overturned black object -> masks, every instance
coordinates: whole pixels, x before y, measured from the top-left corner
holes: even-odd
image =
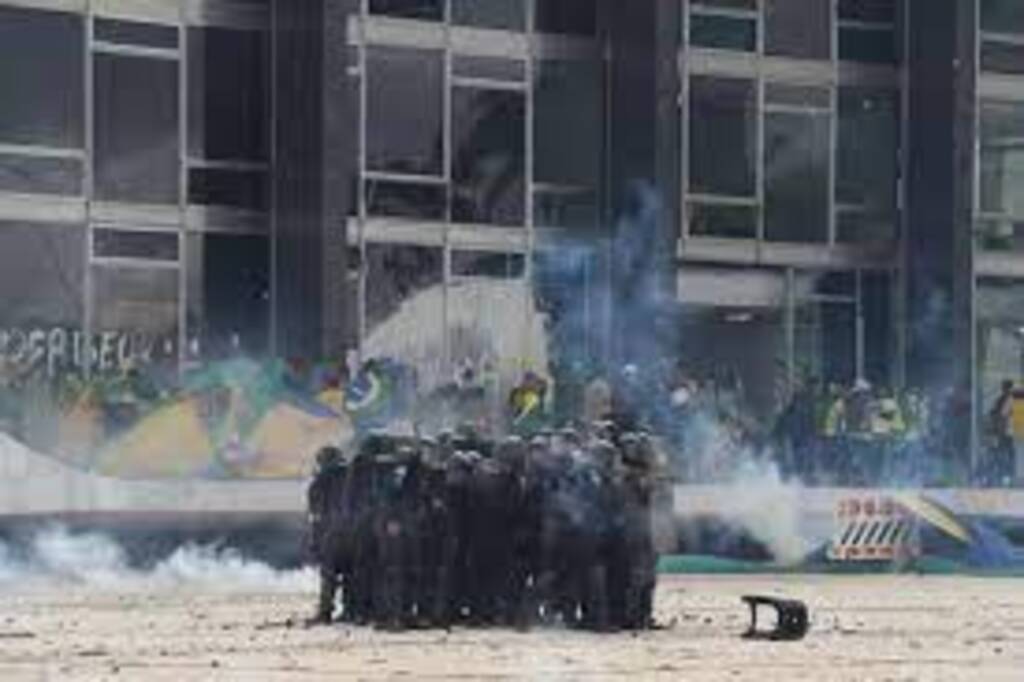
[[[751,623],[744,636],[745,638],[778,641],[794,641],[802,639],[809,630],[809,619],[806,605],[798,600],[786,599],[755,595],[742,597],[743,601],[749,605],[751,613]],[[770,606],[774,608],[777,614],[777,620],[775,628],[769,631],[758,631],[757,626],[757,606]]]

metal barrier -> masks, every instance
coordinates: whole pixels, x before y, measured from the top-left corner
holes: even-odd
[[[845,498],[838,500],[836,512],[836,531],[827,550],[829,560],[843,562],[872,561],[900,561],[920,556],[920,545],[917,518],[896,500],[886,495],[872,495],[860,497]]]

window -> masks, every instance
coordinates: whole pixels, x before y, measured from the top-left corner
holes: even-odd
[[[20,329],[28,332],[35,328],[80,328],[83,320],[83,283],[85,255],[85,229],[81,226],[69,226],[0,222],[0,330]]]
[[[601,64],[593,61],[544,60],[537,62],[534,89],[534,180],[540,185],[534,188],[537,225],[548,227],[593,227],[597,220],[604,142],[604,89]]]
[[[838,0],[838,10],[840,19],[870,23],[894,23],[896,18],[896,0]]]
[[[765,51],[770,55],[810,59],[831,60],[831,33],[832,3],[819,0],[765,0]]]
[[[757,225],[757,211],[754,206],[692,202],[690,208],[689,221],[689,235],[694,236],[702,236],[735,239],[756,239]]]
[[[1024,220],[1004,217],[1005,218],[989,218],[979,220],[976,228],[979,246],[984,250],[1001,251],[1024,251]]]
[[[369,13],[403,18],[425,20],[440,21],[444,20],[444,0],[369,0]]]
[[[37,193],[67,195],[80,195],[82,191],[82,163],[79,159],[40,157],[0,153],[0,191],[9,191],[19,193]]]
[[[893,241],[896,236],[895,216],[890,212],[866,210],[841,206],[837,208],[836,225],[836,242],[843,244],[885,244]]]
[[[596,11],[597,3],[592,0],[536,0],[535,13],[536,31],[543,33],[562,34],[571,34],[585,36],[592,36],[596,34],[596,26],[597,22]]]
[[[268,45],[265,33],[212,27],[188,28],[188,84],[189,92],[188,151],[190,157],[200,159],[261,161],[267,158],[268,134],[269,129],[267,111]]]
[[[885,211],[894,209],[899,148],[899,101],[897,92],[843,86],[840,90],[838,101],[839,117],[836,197],[839,203],[868,206]]]
[[[521,226],[525,218],[525,96],[520,92],[462,87],[454,87],[452,94],[453,184],[452,217],[455,222]]]
[[[719,10],[726,11],[731,10],[757,12],[758,0],[691,0],[691,8],[694,10]]]
[[[242,170],[210,167],[212,168],[191,168],[189,172],[189,203],[194,205],[227,207],[246,210],[263,211],[268,209],[268,201],[267,174],[262,170]]]
[[[0,102],[0,143],[36,145],[60,148],[82,148],[84,139],[83,123],[84,81],[83,54],[84,31],[82,16],[52,12],[0,7]]]
[[[1024,103],[986,101],[981,104],[980,130],[981,144],[981,174],[980,203],[983,211],[1016,216],[1024,218]]]
[[[176,49],[178,45],[178,27],[119,20],[96,18],[94,22],[94,38],[98,41],[111,43],[169,49]]]
[[[980,0],[980,24],[982,32],[1009,34],[1024,34],[1024,5],[1016,0]]]
[[[526,79],[526,63],[521,60],[496,57],[474,56],[454,54],[452,64],[453,76],[458,77],[484,79],[500,81],[521,82]]]
[[[98,53],[94,55],[95,76],[95,189],[97,197],[103,200],[177,204],[179,197],[178,61]]]
[[[839,34],[838,55],[840,60],[857,62],[883,64],[894,64],[900,62],[897,37],[894,28],[896,17],[896,0],[839,0]]]
[[[530,287],[534,305],[543,318],[550,364],[555,371],[591,361],[599,349],[607,347],[604,333],[609,323],[607,315],[609,305],[607,287],[602,280],[607,274],[602,265],[598,250],[566,244],[559,247],[535,250],[533,254]],[[639,314],[633,312],[632,321]]]
[[[372,46],[366,49],[367,86],[366,155],[368,169],[393,173],[441,176],[443,171],[443,113],[444,59],[442,51]]]
[[[698,194],[741,196],[753,197],[756,193],[755,189],[757,142],[757,126],[756,89],[753,81],[739,79],[693,76],[690,89],[689,156],[690,192]]]
[[[1017,74],[1024,74],[1024,45],[992,40],[983,40],[980,49],[980,66],[983,71],[996,73]]]
[[[365,183],[365,198],[368,215],[376,216],[441,221],[445,219],[447,202],[447,186],[440,183],[419,183],[399,181],[368,179]]]
[[[541,321],[527,308],[531,289],[525,278],[525,257],[520,254],[474,251],[453,251],[451,255],[451,276],[447,289],[446,324],[448,353],[453,369],[452,373],[464,376],[467,370],[476,372],[478,378],[498,380],[499,375],[506,381],[525,364],[530,364],[539,350],[549,348],[541,328]],[[491,384],[486,391],[489,412],[493,415],[504,392]]]
[[[1019,280],[986,278],[979,281],[975,298],[976,332],[976,353],[977,381],[981,402],[977,411],[980,416],[987,415],[996,403],[1002,382],[1020,379],[1024,356],[1024,340],[1020,333],[1024,323],[1024,287]]]
[[[899,114],[898,93],[891,91],[852,87],[842,87],[838,99],[838,134],[836,192],[837,211],[836,222],[836,240],[841,243],[885,243],[895,239],[895,223],[899,149]]]
[[[452,21],[454,24],[493,29],[501,29],[515,31],[524,31],[526,23],[526,0],[451,0]]]
[[[765,165],[764,169],[765,199],[764,215],[766,240],[782,242],[823,242],[828,240],[829,178],[829,151],[830,147],[829,116],[827,112],[803,112],[789,110],[765,112]]]
[[[451,257],[451,274],[456,277],[478,277],[502,279],[512,279],[521,278],[525,271],[525,259],[523,255],[477,251],[453,251]]]
[[[93,265],[92,272],[93,332],[100,337],[96,366],[102,372],[118,370],[125,359],[119,356],[117,347],[103,342],[104,337],[121,337],[135,339],[133,346],[142,357],[138,358],[142,363],[172,366],[177,364],[179,316],[178,270],[173,268],[133,267],[115,267],[107,265]]]
[[[980,141],[980,207],[984,220],[980,227],[984,247],[996,249],[1016,249],[1024,244],[1024,185],[1024,103],[991,101],[981,102],[979,129]]]
[[[846,61],[880,64],[894,64],[899,62],[897,51],[895,32],[888,28],[879,29],[857,28],[840,28],[839,41],[839,60]]]
[[[63,369],[79,367],[83,364],[82,349],[82,332],[84,320],[84,283],[85,229],[81,226],[0,222],[0,363],[6,363],[24,376],[29,372],[44,372],[50,376]]]
[[[756,17],[698,13],[691,12],[689,39],[692,46],[697,47],[752,52],[757,51],[757,24]]]
[[[117,258],[138,259],[177,262],[179,255],[179,238],[177,233],[102,229],[96,229],[93,233],[93,255],[97,258]]]
[[[270,251],[268,238],[257,236],[205,234],[189,235],[187,243],[187,319],[190,350],[207,359],[241,352],[251,356],[266,353],[269,334],[270,269]]]
[[[549,185],[534,185],[534,216],[535,226],[541,228],[586,229],[594,229],[598,227],[599,199],[596,190],[586,187],[580,187]]]
[[[443,374],[444,348],[444,335],[443,253],[441,248],[399,245],[368,244],[365,249],[366,261],[364,293],[365,333],[362,344],[364,357],[397,359],[409,363],[416,368],[421,385],[435,385]]]

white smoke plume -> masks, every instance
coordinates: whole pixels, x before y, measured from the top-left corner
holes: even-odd
[[[767,548],[777,563],[784,566],[795,565],[802,561],[812,549],[812,545],[801,532],[800,523],[801,485],[795,481],[785,481],[774,464],[746,458],[739,466],[730,479],[722,496],[720,511],[724,520],[744,529]]]
[[[801,527],[801,509],[804,487],[798,479],[785,479],[770,452],[759,452],[737,440],[729,428],[709,413],[699,413],[690,420],[685,445],[686,452],[674,454],[684,460],[679,466],[697,479],[713,481],[717,487],[713,511],[720,520],[747,533],[766,548],[776,563],[785,566],[795,565],[804,560],[813,548],[814,542],[805,535]]]
[[[0,542],[0,590],[42,589],[70,586],[127,591],[198,589],[217,592],[288,592],[307,591],[315,588],[316,576],[312,569],[278,570],[264,563],[246,558],[236,550],[217,546],[185,544],[147,570],[130,566],[125,550],[111,538],[98,533],[72,533],[63,527],[55,525],[35,533],[25,546],[16,547]]]

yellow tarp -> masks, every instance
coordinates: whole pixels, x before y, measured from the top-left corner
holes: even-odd
[[[134,478],[199,477],[214,461],[214,448],[194,400],[185,400],[161,408],[141,420],[137,425],[116,441],[101,454],[97,463],[97,471],[105,475]]]
[[[287,404],[278,404],[263,417],[240,449],[239,459],[232,459],[230,452],[225,455],[228,468],[237,475],[246,478],[293,478],[305,476],[310,472],[315,452],[325,445],[336,444],[351,434],[351,426],[343,420],[313,415]]]

